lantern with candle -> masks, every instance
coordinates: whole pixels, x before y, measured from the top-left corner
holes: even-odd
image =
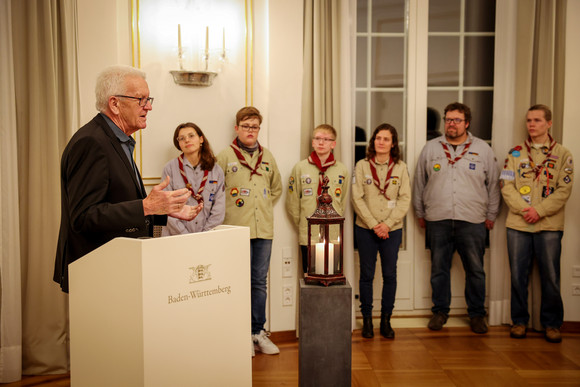
[[[312,285],[321,285],[328,286],[332,284],[336,284],[343,285],[347,283],[343,273],[343,235],[344,217],[340,216],[332,205],[332,199],[328,192],[328,177],[325,176],[323,180],[322,192],[318,199],[318,204],[316,209],[312,215],[307,218],[308,224],[308,270],[305,277],[305,283]]]

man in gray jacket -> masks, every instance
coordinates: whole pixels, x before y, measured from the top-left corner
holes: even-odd
[[[487,324],[485,318],[485,276],[483,261],[485,250],[486,230],[492,230],[500,205],[499,172],[493,151],[487,143],[468,132],[471,119],[471,112],[469,106],[456,102],[447,106],[444,112],[445,134],[426,143],[419,157],[414,178],[413,205],[420,226],[426,229],[427,242],[431,251],[431,276],[433,315],[428,325],[431,330],[440,330],[446,322],[449,314],[451,298],[450,271],[453,254],[457,250],[461,258],[466,275],[465,294],[471,328],[474,333],[487,333]]]

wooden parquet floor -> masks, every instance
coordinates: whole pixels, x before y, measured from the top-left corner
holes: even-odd
[[[379,386],[533,386],[539,385],[562,386],[580,386],[580,333],[563,333],[563,343],[555,344],[546,342],[542,333],[528,332],[527,339],[510,339],[508,327],[491,327],[487,335],[478,335],[471,332],[468,327],[444,327],[440,332],[433,332],[425,328],[395,328],[396,338],[392,340],[383,339],[375,329],[375,339],[362,339],[359,329],[353,332],[352,347],[352,386],[370,387]],[[273,333],[272,338],[278,345],[281,351],[280,355],[265,355],[258,352],[253,360],[253,386],[298,386],[299,379],[298,340],[279,341],[285,337]],[[22,381],[3,385],[7,387],[27,386],[70,387],[69,375],[26,376]]]
[[[542,385],[580,386],[580,333],[563,333],[563,343],[555,344],[546,342],[542,333],[529,332],[527,339],[510,339],[508,327],[491,327],[487,335],[473,334],[468,327],[444,328],[438,332],[433,332],[426,328],[395,328],[396,337],[393,341],[382,338],[376,328],[374,339],[362,339],[359,329],[353,332],[352,351],[352,386],[362,387],[389,386],[517,386]],[[257,354],[253,361],[253,386],[298,386],[298,346],[296,342],[280,343],[281,354],[276,356]]]

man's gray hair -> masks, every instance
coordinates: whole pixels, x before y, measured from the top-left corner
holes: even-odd
[[[101,72],[98,76],[95,89],[96,99],[96,107],[99,112],[104,112],[107,110],[109,97],[115,95],[124,95],[127,93],[125,79],[129,76],[146,78],[145,72],[137,68],[125,65],[116,65],[108,67]]]

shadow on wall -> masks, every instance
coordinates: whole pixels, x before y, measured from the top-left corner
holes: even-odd
[[[440,136],[441,134],[439,131],[439,125],[441,121],[441,117],[439,113],[436,109],[427,106],[427,129],[426,136],[428,141],[435,138]]]

